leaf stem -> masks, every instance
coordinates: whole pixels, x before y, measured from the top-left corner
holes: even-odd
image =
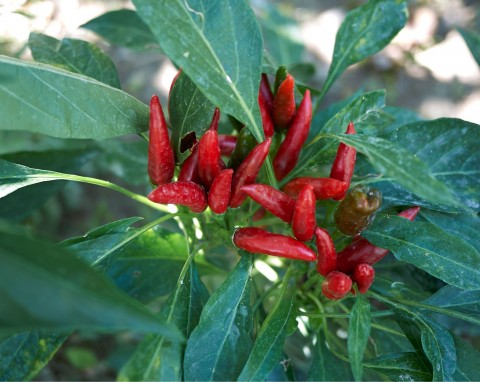
[[[54,178],[69,180],[84,183],[91,184],[107,188],[120,193],[138,202],[146,205],[152,208],[166,213],[170,213],[168,207],[164,205],[155,203],[151,201],[146,197],[142,195],[137,194],[131,191],[111,182],[95,178],[80,176],[71,174],[59,173],[50,175]],[[46,177],[43,173],[41,177]]]

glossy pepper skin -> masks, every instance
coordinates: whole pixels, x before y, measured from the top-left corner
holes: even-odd
[[[240,132],[237,141],[235,148],[231,154],[228,166],[230,168],[236,169],[253,149],[257,144],[257,142],[253,135],[248,129],[244,127]]]
[[[198,171],[198,142],[193,148],[191,154],[186,158],[182,164],[178,178],[178,181],[190,181],[199,184],[201,183],[200,177]]]
[[[220,118],[220,110],[217,108],[215,108],[211,123],[209,129],[209,130],[213,130],[218,131],[218,127]]]
[[[326,297],[333,300],[338,300],[343,298],[350,292],[352,285],[352,281],[350,277],[344,273],[337,271],[333,271],[328,274],[322,284],[322,291],[325,296]]]
[[[230,207],[235,208],[240,206],[247,196],[241,189],[242,186],[255,182],[259,172],[267,156],[271,143],[271,139],[269,138],[257,145],[242,162],[235,172],[232,181],[232,192],[230,202]]]
[[[221,154],[221,155],[226,156],[230,156],[234,150],[236,146],[237,142],[237,137],[232,135],[219,134],[218,137],[219,146]]]
[[[268,185],[262,184],[250,184],[241,187],[241,190],[264,208],[282,220],[290,224],[294,213],[295,205],[295,201],[284,193]]]
[[[235,232],[233,238],[233,242],[235,246],[246,251],[253,253],[263,254],[305,261],[314,261],[316,258],[316,254],[307,246],[303,243],[290,237],[278,234],[271,233],[263,229],[255,227],[247,227],[243,228],[238,228]]]
[[[288,128],[293,119],[295,115],[296,109],[294,88],[295,82],[293,76],[287,74],[286,78],[279,86],[274,98],[273,105],[273,120],[276,128]]]
[[[349,245],[337,254],[337,266],[338,270],[347,273],[353,272],[357,264],[365,263],[372,265],[379,261],[389,253],[389,250],[375,246],[362,237],[356,237]],[[400,213],[397,215],[413,221],[419,211],[420,207],[412,207]]]
[[[296,199],[301,190],[305,185],[309,185],[313,186],[314,191],[316,199],[319,200],[329,199],[343,193],[347,190],[348,186],[346,183],[335,179],[327,178],[304,177],[300,177],[292,180],[285,185],[282,189],[285,193]]]
[[[313,188],[311,185],[306,185],[301,190],[297,199],[292,220],[292,230],[296,238],[301,241],[310,241],[313,237],[316,225],[316,200]]]
[[[315,232],[315,237],[318,255],[317,267],[317,272],[324,276],[328,275],[331,272],[335,271],[337,266],[337,254],[334,245],[333,241],[328,231],[320,227],[316,227]]]
[[[356,236],[366,229],[373,219],[375,213],[381,205],[382,198],[380,193],[378,190],[361,185],[357,185],[349,191],[343,200],[338,205],[334,215],[334,219],[338,230],[344,234],[350,236]]]
[[[352,277],[353,281],[357,283],[358,291],[362,294],[367,292],[373,282],[375,274],[375,270],[371,265],[364,263],[360,264],[357,264],[353,273]]]
[[[213,182],[208,195],[208,204],[210,208],[214,213],[219,214],[223,214],[227,210],[230,198],[231,192],[231,185],[233,174],[233,169],[225,169],[220,172]]]
[[[220,162],[221,160],[221,155],[218,140],[218,135],[217,131],[208,129],[201,138],[198,144],[199,148],[198,159],[198,172],[202,183],[205,188],[209,190],[213,181],[222,169]]]
[[[356,158],[356,149],[343,143],[340,143],[337,152],[334,162],[332,166],[330,174],[330,178],[336,179],[345,182],[349,186],[352,178],[355,166]],[[347,127],[346,134],[356,134],[354,127],[354,123],[350,122]],[[344,198],[346,191],[343,193],[333,198],[336,200],[340,200]]]
[[[273,161],[273,166],[276,178],[279,180],[283,179],[296,165],[301,152],[302,147],[308,137],[312,115],[312,104],[309,90],[307,88],[303,99],[292,122],[284,140],[281,144]]]
[[[167,126],[162,108],[158,96],[154,95],[151,99],[150,106],[149,134],[148,157],[148,172],[151,182],[156,185],[160,185],[170,182],[173,178],[175,162],[173,149],[170,143]]]
[[[261,115],[263,129],[265,137],[268,138],[272,137],[274,133],[274,124],[267,102],[264,98],[264,96],[260,90],[258,97],[258,103]]]
[[[261,76],[261,79],[259,92],[261,95],[266,107],[266,109],[271,116],[273,109],[273,107],[274,95],[273,95],[267,75],[264,72]]]
[[[203,187],[195,183],[187,181],[179,181],[165,184],[159,186],[148,195],[148,199],[156,203],[165,204],[170,204],[183,205],[189,208],[192,212],[197,213],[203,212],[207,207],[207,196]]]

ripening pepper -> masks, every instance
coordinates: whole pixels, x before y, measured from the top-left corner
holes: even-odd
[[[170,143],[168,130],[164,115],[158,96],[154,95],[151,99],[150,106],[149,134],[148,155],[148,172],[151,182],[156,185],[166,184],[172,180],[174,173],[175,162],[173,149]]]
[[[354,170],[356,159],[356,149],[343,143],[340,143],[337,152],[334,162],[332,166],[330,174],[330,178],[336,179],[345,182],[348,190]],[[347,127],[346,134],[356,134],[354,127],[354,123],[350,122]],[[345,192],[334,197],[335,200],[342,200],[346,193],[346,190]]]
[[[375,213],[381,205],[382,198],[380,192],[376,189],[367,187],[363,185],[357,185],[349,191],[343,200],[338,205],[334,215],[334,219],[338,230],[344,234],[350,236],[356,236],[366,229],[373,219]]]

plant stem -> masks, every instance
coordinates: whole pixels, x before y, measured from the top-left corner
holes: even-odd
[[[70,174],[56,173],[49,176],[55,178],[69,180],[84,183],[91,184],[107,188],[120,193],[138,202],[146,205],[154,209],[158,210],[162,212],[169,213],[167,206],[160,204],[155,203],[151,201],[146,197],[142,195],[137,194],[131,191],[111,182],[99,179],[88,177],[81,176]],[[46,177],[43,173],[41,177]]]

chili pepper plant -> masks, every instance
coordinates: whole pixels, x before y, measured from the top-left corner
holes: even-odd
[[[68,38],[61,40],[33,31],[28,42],[33,61],[0,56],[0,100],[2,143],[13,142],[22,149],[2,155],[0,166],[0,380],[30,380],[67,348],[72,337],[93,334],[98,347],[107,337],[116,340],[109,366],[115,379],[123,380],[479,380],[480,268],[479,206],[480,126],[450,117],[427,121],[410,111],[386,104],[386,91],[364,88],[335,103],[324,97],[347,68],[382,50],[408,22],[407,3],[401,0],[371,0],[349,11],[336,35],[332,61],[320,86],[308,73],[320,63],[303,63],[295,45],[265,32],[265,13],[276,12],[276,23],[286,19],[274,8],[254,8],[245,0],[150,1],[133,0],[135,10],[119,9],[100,15],[82,26],[111,44],[165,56],[179,70],[166,96],[154,95],[144,103],[122,90],[114,64],[108,55],[91,42]],[[60,191],[68,183],[87,183],[92,191],[103,188],[130,207],[120,220],[104,221],[57,243],[46,237],[31,218],[54,195],[72,196],[72,191]],[[480,34],[460,30],[479,64]],[[61,223],[75,228],[77,218],[65,215]],[[75,199],[86,210],[92,209],[91,200]],[[287,62],[275,44],[295,58]]]

